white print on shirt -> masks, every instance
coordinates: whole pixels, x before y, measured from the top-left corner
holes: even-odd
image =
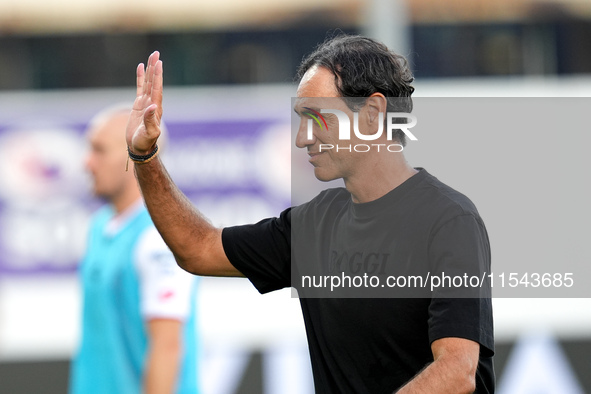
[[[154,226],[150,226],[140,235],[134,253],[134,263],[139,274],[140,284],[141,309],[142,315],[145,319],[158,318],[168,318],[184,321],[190,313],[192,290],[195,277],[180,268],[177,264],[173,256]]]

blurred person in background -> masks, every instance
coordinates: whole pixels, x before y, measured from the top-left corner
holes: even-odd
[[[130,110],[129,106],[114,106],[99,113],[90,122],[87,132],[90,149],[86,159],[86,167],[92,178],[94,194],[108,203],[95,214],[91,223],[86,253],[80,267],[83,301],[81,341],[70,370],[70,390],[71,394],[114,393],[197,393],[197,345],[195,335],[195,277],[178,267],[172,254],[156,230],[144,205],[133,171],[126,171],[127,154],[124,133]]]
[[[319,266],[322,273],[330,272],[329,256],[363,254],[388,257],[388,267],[428,267],[490,271],[490,248],[484,224],[472,202],[422,169],[410,167],[401,151],[389,152],[385,149],[355,155],[351,150],[322,150],[320,146],[338,143],[335,119],[327,116],[326,130],[314,126],[312,137],[306,137],[307,112],[320,111],[323,107],[309,108],[321,98],[361,97],[358,128],[370,135],[383,125],[378,114],[391,111],[388,98],[410,97],[414,90],[411,84],[413,78],[405,59],[374,40],[355,36],[339,36],[324,43],[301,63],[298,74],[300,80],[294,109],[301,119],[295,145],[307,150],[317,178],[324,181],[342,178],[346,187],[326,190],[307,203],[285,210],[279,217],[266,219],[254,224],[217,229],[210,224],[173,183],[157,156],[162,112],[163,66],[156,51],[137,70],[137,95],[127,128],[128,151],[152,219],[181,266],[196,275],[247,277],[261,293],[292,286],[292,264],[298,270],[306,264]],[[425,298],[300,298],[308,340],[316,392],[321,393],[493,393],[495,389],[493,365],[494,341],[491,298],[486,296],[461,298],[437,297],[429,295]],[[405,144],[404,136],[399,129],[393,142],[382,135],[375,142]]]

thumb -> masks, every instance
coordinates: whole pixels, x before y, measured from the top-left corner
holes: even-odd
[[[146,128],[147,134],[151,137],[157,137],[159,134],[159,120],[157,116],[157,108],[158,108],[156,104],[152,104],[145,110],[144,115],[144,123]]]

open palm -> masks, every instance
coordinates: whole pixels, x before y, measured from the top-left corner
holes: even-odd
[[[163,76],[162,61],[159,60],[159,52],[155,51],[149,56],[146,69],[144,71],[144,63],[139,64],[136,71],[137,80],[136,78],[137,92],[132,111],[129,118],[126,131],[126,141],[132,152],[136,154],[147,154],[152,150],[160,134],[160,122],[162,114],[162,98]]]

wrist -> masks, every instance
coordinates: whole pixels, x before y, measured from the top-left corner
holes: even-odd
[[[143,156],[149,155],[156,148],[157,144],[155,142],[149,149],[145,150],[141,150],[134,148],[130,145],[128,145],[127,149],[128,155],[132,155]]]
[[[137,164],[144,164],[149,162],[155,158],[159,152],[159,148],[157,144],[155,144],[152,150],[147,153],[143,154],[134,153],[128,145],[127,149],[128,153],[128,160],[130,160]],[[127,172],[128,166],[128,161],[125,167]]]
[[[157,144],[155,144],[152,150],[146,153],[140,154],[133,152],[129,146],[128,149],[128,155],[131,160],[136,163],[146,163],[152,160],[158,154],[159,150],[159,148]]]

